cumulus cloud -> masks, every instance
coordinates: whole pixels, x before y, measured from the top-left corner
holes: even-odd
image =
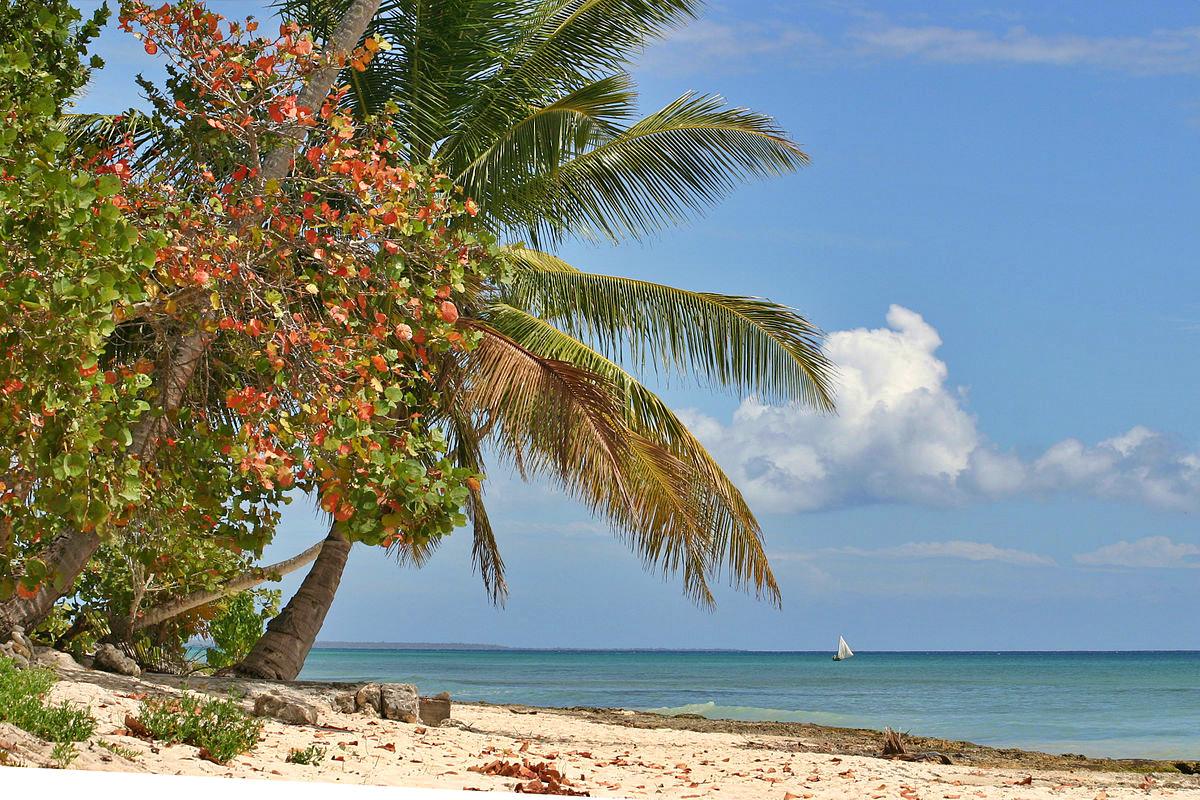
[[[1166,435],[1138,426],[1123,434],[1091,445],[1075,439],[1063,439],[1032,460],[999,449],[982,434],[976,419],[965,408],[965,391],[949,383],[947,365],[935,354],[943,341],[935,328],[916,312],[894,304],[888,311],[886,328],[839,331],[828,336],[827,349],[839,372],[836,416],[820,415],[796,406],[769,406],[752,399],[743,401],[728,424],[692,411],[682,416],[757,508],[781,513],[890,502],[942,506],[1023,494],[1079,494],[1176,510],[1200,509],[1200,456]]]
[[[876,56],[918,58],[923,60],[957,63],[991,62],[1061,66],[1089,66],[1148,74],[1200,72],[1200,27],[1157,30],[1143,35],[1121,36],[1040,35],[1017,26],[1001,34],[986,30],[940,26],[889,26],[852,33],[862,52]]]
[[[1175,542],[1165,536],[1154,536],[1131,541],[1122,541],[1101,547],[1094,551],[1075,555],[1075,561],[1086,566],[1104,566],[1138,568],[1200,568],[1200,545]]]
[[[822,551],[830,554],[871,558],[898,559],[956,559],[972,561],[993,561],[1028,566],[1053,566],[1056,562],[1050,557],[1026,551],[999,547],[989,543],[959,540],[936,542],[911,542],[891,547],[868,549],[852,547],[832,548]]]

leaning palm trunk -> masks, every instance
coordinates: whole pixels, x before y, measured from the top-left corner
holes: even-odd
[[[315,562],[296,593],[280,614],[271,620],[264,635],[260,638],[246,658],[232,668],[233,673],[247,677],[275,680],[294,680],[299,673],[317,637],[339,586],[351,546],[350,542],[338,532],[331,530]]]
[[[155,626],[178,615],[270,581],[277,581],[315,560],[324,545],[322,541],[283,561],[264,567],[256,567],[229,580],[215,589],[194,592],[149,609],[137,616],[130,626],[131,633]]]
[[[93,532],[69,530],[52,543],[44,559],[56,579],[45,583],[35,596],[27,600],[16,597],[0,605],[0,640],[6,639],[15,627],[31,628],[44,620],[58,600],[66,594],[100,545],[100,537]],[[155,456],[161,431],[170,415],[180,408],[187,390],[211,342],[211,336],[197,332],[184,335],[175,346],[171,364],[164,377],[162,415],[145,419],[135,430],[128,453],[146,462]],[[357,45],[379,8],[380,0],[354,0],[326,44],[331,54],[347,54]],[[264,158],[261,176],[262,183],[281,180],[290,172],[295,154],[303,141],[304,129],[298,128]],[[335,62],[312,76],[300,94],[297,103],[314,109],[328,95],[341,70]]]

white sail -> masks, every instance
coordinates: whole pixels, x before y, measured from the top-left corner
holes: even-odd
[[[843,660],[851,657],[855,654],[853,652],[843,637],[839,636],[839,642],[837,654],[834,660]]]

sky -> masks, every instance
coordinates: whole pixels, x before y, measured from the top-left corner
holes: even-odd
[[[423,570],[399,567],[379,551],[355,548],[322,640],[472,642],[534,647],[709,647],[788,650],[833,649],[840,633],[858,650],[1200,649],[1200,427],[1196,420],[1200,334],[1200,9],[1193,3],[726,1],[711,3],[699,19],[643,53],[634,70],[647,112],[689,90],[712,92],[776,118],[813,159],[800,173],[744,186],[701,217],[648,240],[616,247],[568,243],[560,253],[577,266],[708,291],[764,296],[793,307],[828,333],[827,350],[839,368],[836,416],[681,386],[659,387],[742,490],[763,524],[767,550],[783,592],[782,609],[724,589],[713,612],[690,605],[676,580],[648,572],[605,526],[546,484],[523,484],[498,466],[489,474],[487,499],[508,567],[509,602],[492,608],[470,564],[469,531],[457,531]],[[158,73],[136,42],[108,29],[97,47],[109,64],[79,103],[84,111],[116,111],[138,102],[133,72]],[[321,538],[325,525],[301,498],[265,558],[282,558]],[[262,15],[257,3],[230,0],[210,4],[228,16]]]

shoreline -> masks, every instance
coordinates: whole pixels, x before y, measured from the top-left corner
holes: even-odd
[[[882,759],[883,735],[878,731],[797,723],[745,722],[664,715],[610,708],[546,708],[511,704],[453,703],[449,725],[411,724],[338,710],[337,695],[362,684],[319,681],[275,682],[149,674],[136,678],[85,669],[66,655],[42,651],[37,661],[54,668],[60,677],[49,698],[88,707],[98,722],[95,737],[80,745],[75,769],[333,782],[512,792],[519,779],[494,765],[553,768],[570,779],[570,790],[595,796],[730,800],[863,798],[869,800],[960,797],[964,800],[1096,800],[1168,795],[1200,797],[1200,776],[1181,773],[1172,762],[1137,759],[1089,759],[918,737],[904,737],[909,753],[934,750],[948,757],[951,763]],[[182,690],[236,698],[248,710],[261,694],[280,694],[318,710],[316,723],[289,724],[264,716],[262,741],[249,752],[217,765],[188,744],[167,745],[131,735],[125,722],[146,696],[171,695]],[[0,745],[26,766],[44,766],[48,750],[10,726],[0,723]],[[316,746],[325,753],[319,763],[297,764],[286,761],[290,751]]]

